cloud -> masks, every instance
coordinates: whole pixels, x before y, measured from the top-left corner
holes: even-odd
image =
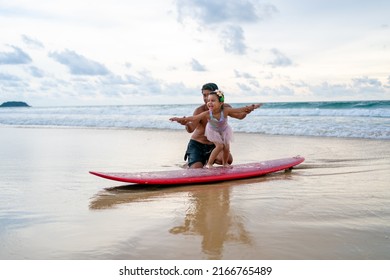
[[[366,76],[358,78],[356,78],[352,79],[352,86],[355,90],[357,92],[361,94],[375,94],[384,93],[389,90],[388,89],[380,80],[373,78],[369,78]]]
[[[191,67],[193,71],[197,71],[200,72],[206,71],[206,67],[198,62],[197,60],[193,58],[190,64],[191,64]]]
[[[30,66],[28,69],[28,71],[33,77],[40,78],[44,77],[44,71],[43,71],[40,69],[34,66]]]
[[[26,35],[23,35],[21,36],[24,43],[32,47],[37,48],[44,48],[44,46],[41,42]]]
[[[274,67],[284,67],[292,65],[292,62],[290,58],[289,58],[276,48],[271,49],[271,51],[273,55],[273,59],[269,64]]]
[[[27,64],[32,62],[32,60],[30,56],[21,49],[17,47],[13,46],[9,46],[14,50],[11,52],[0,52],[0,64]]]
[[[291,82],[286,85],[256,85],[251,83],[258,80],[243,78],[241,73],[237,71],[238,75],[241,79],[239,83],[235,83],[245,97],[256,96],[259,98],[264,97],[268,97],[274,99],[283,99],[298,100],[302,98],[313,100],[313,99],[326,100],[363,100],[368,98],[371,99],[382,99],[386,94],[390,97],[390,87],[388,87],[386,82],[382,82],[375,78],[371,78],[366,76],[353,78],[348,81],[340,83],[335,83],[324,81],[317,84],[313,84],[302,81],[296,82]]]
[[[234,68],[235,77],[241,80],[244,80],[244,82],[241,82],[237,84],[239,88],[246,91],[251,89],[250,85],[251,86],[256,88],[260,88],[260,85],[256,77],[249,73],[245,72],[241,72],[235,69]]]
[[[128,74],[123,77],[119,75],[110,74],[103,77],[100,79],[102,85],[112,87],[110,86],[117,87],[124,94],[142,93],[146,95],[162,93],[161,92],[163,82],[153,77],[149,71],[139,71],[136,75],[132,75]]]
[[[237,71],[239,70],[234,69],[234,71],[236,78],[254,79],[255,77],[249,73],[243,72]]]
[[[362,77],[360,78],[356,78],[352,80],[353,84],[355,87],[366,88],[379,88],[383,85],[382,84],[378,79],[376,79],[366,77]]]
[[[21,80],[20,78],[14,75],[4,73],[0,73],[0,80],[5,81],[17,81]]]
[[[188,17],[203,25],[206,25],[220,23],[243,22],[256,22],[271,16],[277,11],[276,7],[271,4],[261,3],[255,0],[243,0],[239,1],[235,0],[177,0],[176,5],[178,13],[178,21],[183,23],[183,19]]]
[[[286,86],[278,86],[280,87],[276,87],[271,90],[273,96],[278,96],[278,97],[282,96],[285,97],[290,96],[294,96],[295,94],[295,93],[294,89]]]
[[[136,98],[142,97],[145,100],[159,101],[164,103],[174,96],[192,96],[197,89],[187,87],[182,83],[172,83],[156,78],[148,71],[141,71],[131,75],[129,74],[123,76],[119,75],[111,74],[99,78],[99,82],[91,86],[93,87],[97,85],[96,92],[100,89],[100,91],[103,95],[111,97]],[[92,96],[95,92],[91,92]]]
[[[245,41],[244,31],[240,24],[251,23],[256,23],[270,17],[278,11],[274,5],[260,2],[256,0],[243,0],[239,1],[235,0],[177,0],[176,5],[179,22],[183,23],[186,18],[193,20],[203,28],[210,30],[213,32],[217,32],[224,49],[227,53],[231,53],[241,55],[245,54],[247,48]]]
[[[221,41],[224,47],[224,50],[229,53],[238,54],[245,54],[246,52],[247,47],[244,42],[245,41],[243,29],[239,26],[234,26],[230,25],[225,28],[220,35]]]
[[[53,52],[48,55],[58,62],[68,67],[71,73],[75,75],[88,75],[92,76],[99,75],[107,75],[111,72],[102,64],[98,62],[89,59],[81,55],[80,55],[73,51],[67,50],[61,52]]]
[[[139,81],[138,85],[139,85],[146,90],[147,88],[147,92],[156,94],[157,93],[161,93],[162,89],[162,81],[157,79],[153,77],[149,71],[141,71],[143,72],[139,72]]]
[[[16,98],[14,97],[25,92],[29,89],[29,84],[27,80],[12,74],[4,73],[0,73],[0,92],[2,93],[1,98],[7,99],[8,98]]]
[[[350,82],[334,84],[328,82],[324,82],[319,85],[308,85],[309,91],[314,95],[323,96],[334,99],[336,96],[338,99],[345,98],[359,98],[364,99],[368,97],[373,98],[381,98],[380,96],[387,93],[390,94],[389,89],[377,79],[364,76],[364,77],[353,78]]]
[[[237,85],[241,91],[251,91],[251,88],[246,84],[241,83],[237,83]]]

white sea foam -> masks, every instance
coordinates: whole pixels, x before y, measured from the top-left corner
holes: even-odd
[[[242,120],[229,119],[234,131],[252,133],[279,135],[290,135],[361,138],[382,139],[390,139],[390,101],[380,101],[375,104],[372,100],[367,102],[319,103],[268,103]],[[104,128],[140,128],[173,129],[182,130],[183,126],[169,121],[169,117],[176,116],[192,115],[195,105],[147,105],[143,106],[108,106],[74,107],[56,107],[0,108],[0,125],[17,126],[81,127]],[[244,104],[231,104],[236,107]]]

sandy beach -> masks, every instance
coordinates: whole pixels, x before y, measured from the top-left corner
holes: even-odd
[[[145,187],[128,185],[102,179],[88,174],[89,170],[127,172],[179,169],[184,164],[183,155],[190,135],[183,131],[115,129],[32,128],[0,127],[0,260],[35,259],[184,259],[250,259],[367,260],[390,259],[390,141],[334,138],[278,136],[236,133],[232,148],[235,164],[302,155],[307,159],[290,173],[281,172],[257,178],[205,185],[166,187]]]

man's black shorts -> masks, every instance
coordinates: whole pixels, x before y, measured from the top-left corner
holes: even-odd
[[[188,159],[188,165],[189,167],[193,164],[197,162],[201,162],[204,166],[205,165],[209,158],[212,151],[215,147],[215,145],[213,144],[204,144],[191,139],[188,144],[186,153],[184,157],[184,161]]]

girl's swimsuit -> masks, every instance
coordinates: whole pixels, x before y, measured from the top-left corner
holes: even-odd
[[[226,128],[228,124],[227,123],[227,118],[224,117],[224,113],[222,109],[221,114],[221,115],[219,120],[213,116],[211,109],[209,112],[210,114],[210,118],[209,122],[212,127],[217,131],[222,131]]]
[[[223,110],[221,112],[221,116],[219,120],[213,116],[211,109],[210,111],[210,119],[206,125],[205,134],[208,140],[214,143],[219,143],[228,144],[231,142],[233,134],[232,130],[227,121],[227,117],[225,118]]]

